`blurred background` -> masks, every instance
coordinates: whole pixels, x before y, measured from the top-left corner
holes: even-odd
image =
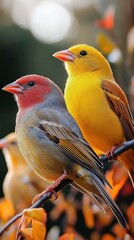
[[[102,52],[106,56],[110,63],[114,73],[116,80],[124,90],[130,102],[132,112],[134,113],[134,0],[129,0],[125,1],[119,0],[27,0],[0,0],[0,89],[7,84],[24,75],[34,73],[46,76],[53,80],[63,91],[67,75],[61,62],[51,56],[53,53],[79,43],[85,43],[94,46]],[[0,139],[14,130],[17,107],[12,95],[2,91],[0,93]],[[2,197],[2,182],[7,170],[2,153],[0,153],[0,194]]]

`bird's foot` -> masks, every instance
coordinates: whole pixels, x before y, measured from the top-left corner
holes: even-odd
[[[45,189],[47,190],[45,190],[39,194],[37,194],[34,198],[32,202],[32,204],[36,203],[42,196],[49,192],[53,193],[52,194],[52,197],[50,197],[54,200],[56,200],[58,197],[58,195],[56,191],[51,187],[53,185],[51,185],[47,188]]]
[[[54,183],[49,186],[41,193],[35,196],[35,197],[32,202],[32,204],[36,203],[43,195],[49,192],[53,193],[52,194],[52,198],[54,195],[54,199],[55,201],[58,197],[58,193],[57,195],[56,189],[61,182],[67,178],[67,174],[65,173],[63,173]]]
[[[112,147],[108,152],[107,150],[106,155],[107,157],[109,162],[113,160],[117,160],[116,156],[115,158],[114,155],[114,151],[120,146],[112,146]]]

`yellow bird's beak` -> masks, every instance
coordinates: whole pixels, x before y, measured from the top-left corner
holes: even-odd
[[[63,51],[59,51],[53,54],[54,57],[64,62],[67,61],[72,61],[73,62],[75,57],[76,56],[69,51],[67,50],[61,50]]]

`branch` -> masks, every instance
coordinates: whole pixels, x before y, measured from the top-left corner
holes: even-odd
[[[52,197],[52,192],[48,192],[46,193],[34,204],[30,207],[31,209],[35,208],[39,208],[42,207],[42,206],[46,201]],[[23,215],[23,212],[20,213],[16,215],[7,222],[0,230],[0,235],[13,223]],[[73,181],[69,179],[66,179],[62,181],[55,189],[56,192],[60,191],[62,189],[70,183]]]
[[[109,157],[105,155],[101,156],[100,158],[103,163],[108,162],[109,162],[113,159],[117,157],[121,154],[128,150],[128,149],[133,148],[134,150],[134,139],[132,140],[124,142],[120,147],[119,147],[113,151],[111,159],[109,159]]]
[[[133,140],[125,142],[124,144],[123,142],[123,145],[116,149],[115,150],[112,154],[114,155],[111,157],[115,158],[126,151],[131,148],[134,148],[134,138]],[[37,202],[30,207],[31,208],[37,208],[42,207],[42,206],[46,201],[52,197],[52,192],[48,192],[42,196]],[[13,223],[23,215],[23,212],[20,213],[16,215],[5,224],[0,230],[0,235]],[[67,179],[63,181],[55,188],[56,193],[57,192],[62,189],[70,183],[73,181],[71,180]],[[103,162],[103,163],[111,161],[111,159],[105,155],[104,154],[101,158],[101,159]]]

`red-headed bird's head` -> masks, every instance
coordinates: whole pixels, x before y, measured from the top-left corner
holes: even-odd
[[[50,94],[52,90],[52,81],[45,77],[37,75],[29,75],[22,77],[17,80],[14,82],[5,86],[3,89],[4,90],[10,92],[14,94],[17,101],[18,106],[20,110],[24,110],[25,109],[33,106],[44,101],[48,94]],[[54,86],[54,83],[53,84]]]

